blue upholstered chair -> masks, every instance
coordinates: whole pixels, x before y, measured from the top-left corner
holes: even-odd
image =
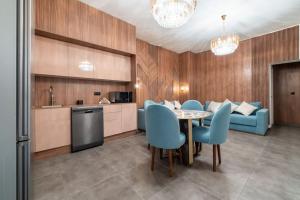
[[[196,100],[188,100],[186,101],[182,104],[181,109],[186,110],[196,110],[203,111],[204,109],[203,105],[198,101]],[[200,126],[199,120],[194,120],[192,121],[193,125],[194,126]]]
[[[229,127],[230,120],[231,104],[227,104],[223,105],[213,116],[210,128],[202,127],[197,127],[193,128],[193,141],[200,143],[205,143],[214,145],[213,146],[213,171],[216,171],[216,149],[218,150],[218,154],[219,164],[221,164],[221,158],[220,145],[224,143],[226,141]],[[198,152],[197,147],[196,148],[196,152]]]
[[[179,122],[175,114],[171,110],[166,107],[162,105],[151,105],[147,108],[146,115],[146,126],[147,132],[146,136],[152,148],[152,157],[151,170],[155,169],[154,168],[154,164],[155,154],[156,148],[168,150],[169,164],[169,175],[171,176],[173,175],[172,158],[173,160],[172,151],[178,149],[184,144],[186,139],[185,134],[181,133],[180,130]],[[182,155],[181,150],[179,150],[181,159],[182,161]]]
[[[156,105],[157,103],[151,100],[145,100],[144,103],[144,110],[146,114],[147,108],[151,105]],[[145,122],[145,126],[146,136],[147,134],[147,129],[146,120]],[[148,149],[150,149],[150,145],[148,142]]]

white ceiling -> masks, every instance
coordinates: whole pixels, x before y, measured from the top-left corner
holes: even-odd
[[[175,29],[165,29],[159,26],[154,19],[150,11],[150,0],[81,0],[81,1],[107,13],[124,20],[136,26],[137,32],[137,37],[150,43],[159,46],[172,50],[179,53],[187,51],[197,52],[201,52],[209,49],[210,41],[213,37],[217,37],[221,33],[222,27],[220,17],[223,13],[227,15],[227,31],[234,32],[240,35],[242,40],[289,27],[300,24],[300,0],[197,0],[197,6],[196,11],[187,24]]]

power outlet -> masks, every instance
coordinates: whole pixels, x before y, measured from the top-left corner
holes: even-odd
[[[101,96],[101,92],[94,92],[94,96]]]

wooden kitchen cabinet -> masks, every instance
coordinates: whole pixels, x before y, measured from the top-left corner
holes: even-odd
[[[69,75],[68,68],[68,43],[66,43],[59,41],[38,36],[35,36],[33,40],[33,44],[32,48],[33,52],[32,65],[32,73],[35,74],[47,75],[60,76],[67,76]]]
[[[82,71],[79,67],[79,65],[83,62],[88,62],[92,65],[94,66],[95,55],[94,54],[94,50],[90,48],[84,47],[77,45],[69,44],[68,47],[68,63],[69,75],[70,77],[85,78],[93,78],[94,76],[94,69],[91,71]]]
[[[34,152],[38,152],[42,151],[56,148],[66,146],[71,144],[71,114],[70,108],[52,108],[48,109],[35,109],[34,112],[35,121],[34,122],[34,135],[35,147],[33,148]]]
[[[34,122],[34,127],[33,142],[34,140],[33,151],[35,152],[39,152],[56,148],[67,146],[71,144],[71,109],[68,107],[64,107],[62,108],[36,109],[33,110]],[[137,108],[136,103],[125,103],[123,104],[116,104],[104,105],[103,108],[104,137],[112,136],[137,129]]]
[[[122,20],[121,20],[77,0],[35,0],[36,13],[35,20],[35,27],[39,34],[59,38],[62,36],[67,40],[76,40],[100,46],[108,50],[115,50],[131,54],[136,54],[136,28],[132,25]]]
[[[104,107],[104,135],[105,137],[114,135],[130,131],[136,130],[137,128],[137,108],[136,103],[126,103],[122,104],[118,104],[106,105]]]
[[[94,59],[94,65],[95,69],[94,78],[99,79],[111,80],[120,81],[130,82],[131,80],[131,58],[127,56],[115,54],[98,50],[95,50]]]
[[[64,35],[70,38],[79,40],[83,41],[88,37],[89,33],[89,25],[88,10],[88,5],[76,0],[71,0],[68,5],[69,5],[68,25],[68,34]],[[66,0],[61,0],[64,1]]]
[[[138,129],[137,128],[137,105],[134,103],[129,103],[127,104],[122,104],[122,132],[126,132],[130,131]]]
[[[69,4],[69,0],[35,0],[35,6],[36,10],[35,15],[35,21],[36,29],[60,35],[67,35],[68,33],[68,28]]]
[[[95,44],[106,47],[109,46],[107,43],[105,35],[105,26],[104,15],[106,15],[102,12],[98,12],[100,11],[95,8],[91,7],[88,7],[88,21],[89,27],[88,25],[88,30],[84,36],[84,41],[86,41],[92,44]]]
[[[83,78],[105,80],[116,81],[131,82],[131,57],[108,52],[94,49],[52,39],[39,36],[35,36],[33,40],[33,49],[32,70],[32,74],[55,76],[59,76],[77,78]],[[80,63],[87,61],[95,68],[91,71],[82,71],[79,67]]]
[[[104,137],[115,135],[121,133],[122,133],[122,122],[121,124],[122,118],[122,105],[120,104],[116,104],[114,105],[105,105],[103,108],[104,126]]]

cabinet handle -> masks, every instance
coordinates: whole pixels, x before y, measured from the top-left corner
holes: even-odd
[[[93,110],[88,110],[86,111],[84,112],[86,113],[93,113]]]

